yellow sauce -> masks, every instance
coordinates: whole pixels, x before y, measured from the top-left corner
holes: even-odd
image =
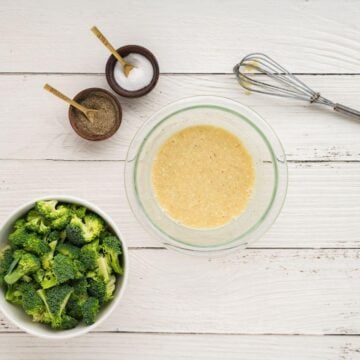
[[[251,195],[255,177],[252,158],[241,142],[236,136],[224,129],[215,126],[201,125],[186,128],[172,135],[161,147],[152,165],[152,184],[158,203],[170,217],[188,227],[201,228],[212,228],[222,226],[240,215],[245,209]]]

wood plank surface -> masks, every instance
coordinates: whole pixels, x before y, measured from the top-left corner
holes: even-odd
[[[271,360],[289,359],[296,360],[326,360],[333,359],[350,360],[359,358],[360,348],[360,337],[349,337],[329,336],[325,337],[313,336],[302,337],[298,336],[261,336],[213,335],[131,334],[95,333],[78,338],[60,342],[38,339],[21,334],[2,334],[0,338],[1,360],[17,360],[21,359],[34,360],[54,360],[71,358],[73,360],[116,360],[120,359],[135,360],[162,360],[175,359],[194,360],[196,355],[196,360],[237,360],[241,359],[254,360],[264,359]]]
[[[123,299],[112,315],[97,330],[102,331],[159,332],[183,333],[242,334],[303,334],[307,335],[338,334],[360,334],[360,286],[359,282],[360,270],[359,264],[360,250],[295,250],[246,250],[226,257],[211,259],[184,255],[170,250],[139,249],[130,251],[130,274],[128,286]],[[8,328],[1,320],[1,331],[12,331],[13,327]]]
[[[233,0],[213,1],[198,0],[174,1],[159,0],[151,2],[151,7],[145,1],[92,0],[84,2],[67,0],[59,2],[36,0],[29,6],[27,1],[2,0],[0,10],[0,30],[1,34],[0,49],[1,58],[0,72],[103,72],[109,54],[89,30],[95,23],[111,39],[116,47],[133,43],[148,47],[158,58],[162,72],[194,72],[198,73],[221,72],[231,72],[234,65],[245,54],[258,51],[268,53],[296,72],[337,73],[359,73],[360,59],[360,7],[356,0],[329,0],[306,1],[302,0],[242,1]]]
[[[276,223],[262,239],[251,245],[255,247],[271,247],[344,248],[360,248],[360,163],[289,163],[289,185],[287,199],[282,212]],[[0,219],[1,223],[18,206],[37,197],[52,194],[65,194],[77,196],[92,201],[108,213],[118,225],[130,247],[144,247],[163,246],[160,242],[149,235],[134,218],[127,201],[124,186],[124,162],[72,161],[1,161],[0,172]]]
[[[318,106],[311,106],[303,102],[267,97],[257,94],[245,95],[233,75],[218,76],[200,75],[184,76],[178,75],[162,76],[157,87],[151,94],[140,99],[120,99],[124,112],[123,122],[119,131],[109,140],[96,143],[87,141],[78,137],[71,128],[67,116],[67,105],[42,89],[45,81],[73,96],[82,89],[95,86],[107,88],[106,79],[101,75],[19,75],[15,76],[3,75],[0,79],[0,98],[6,99],[2,111],[1,117],[6,124],[0,133],[0,159],[57,159],[80,160],[124,160],[129,145],[138,128],[154,113],[167,104],[180,98],[197,95],[212,95],[230,98],[249,106],[265,118],[280,137],[289,160],[342,161],[360,161],[360,128],[359,123],[336,113],[329,109]],[[303,76],[300,78],[330,98],[354,107],[360,107],[357,100],[360,96],[360,76]]]
[[[130,280],[124,298],[111,317],[93,333],[79,338],[58,342],[40,339],[24,334],[0,314],[0,360],[105,359],[165,359],[340,360],[360,359],[360,141],[360,125],[329,110],[299,102],[255,95],[245,96],[232,74],[232,68],[245,54],[256,51],[268,53],[291,70],[300,74],[301,79],[330,99],[358,109],[360,94],[360,8],[358,0],[252,0],[206,0],[165,1],[123,0],[84,1],[2,0],[0,6],[0,125],[0,223],[18,206],[35,197],[52,194],[67,194],[82,197],[97,204],[115,220],[130,247]],[[289,187],[287,199],[280,217],[264,237],[249,249],[221,258],[189,257],[166,249],[142,229],[129,209],[123,184],[124,161],[129,144],[137,130],[153,113],[172,101],[193,95],[213,95],[231,98],[251,107],[267,120],[281,139],[289,161]],[[162,74],[155,90],[143,98],[131,100],[120,98],[124,113],[123,123],[118,133],[107,142],[91,143],[77,138],[67,121],[67,106],[41,89],[48,82],[71,96],[90,86],[108,88],[103,72],[109,54],[88,29],[96,24],[116,46],[134,43],[148,47],[158,58]]]

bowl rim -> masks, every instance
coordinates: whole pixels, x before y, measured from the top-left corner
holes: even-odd
[[[14,319],[10,311],[7,311],[0,302],[0,310],[9,321],[25,332],[40,338],[49,339],[60,340],[72,338],[88,333],[105,321],[115,309],[122,298],[128,281],[129,263],[129,257],[127,245],[121,232],[110,216],[93,203],[78,197],[69,195],[56,194],[54,195],[38,197],[17,207],[2,223],[0,229],[0,245],[8,240],[2,241],[3,230],[9,223],[15,221],[11,219],[26,210],[29,206],[34,205],[36,201],[45,200],[57,200],[61,202],[67,202],[82,205],[93,211],[103,218],[104,220],[120,238],[122,246],[124,266],[124,273],[119,291],[104,311],[100,319],[97,320],[93,325],[81,327],[77,331],[76,328],[69,330],[53,330],[44,326],[46,333],[40,333],[37,331],[24,325],[24,322]],[[0,289],[1,296],[4,296],[3,290]],[[30,317],[28,322],[31,322]]]
[[[276,133],[265,119],[252,109],[232,99],[215,96],[200,95],[182,98],[168,104],[152,115],[148,119],[138,130],[132,140],[127,154],[125,166],[125,185],[127,198],[134,215],[146,230],[154,235],[154,232],[158,232],[156,237],[161,239],[163,244],[180,250],[190,251],[195,253],[224,252],[243,246],[246,247],[249,243],[254,241],[264,234],[272,225],[280,213],[285,201],[288,187],[288,173],[286,157],[284,149]],[[275,174],[275,182],[273,192],[268,206],[256,223],[242,234],[224,243],[207,246],[199,245],[193,245],[173,237],[162,230],[152,221],[143,206],[139,197],[136,182],[136,176],[137,162],[145,142],[153,131],[167,120],[178,113],[188,110],[207,107],[214,108],[231,113],[241,118],[256,130],[258,134],[262,137],[268,148],[272,158]],[[149,131],[148,129],[136,151],[135,160],[129,158],[137,136],[152,121],[155,122]],[[241,243],[241,240],[256,232],[256,231],[269,217],[271,222],[264,226],[263,231],[252,239],[248,239],[245,243]],[[243,109],[249,113],[249,117],[231,108],[231,105]],[[254,123],[254,120],[260,120],[266,131],[266,133],[262,130]],[[135,207],[139,207],[144,215],[148,223],[146,225]],[[137,204],[134,204],[129,193],[134,192]],[[201,232],[209,231],[209,229],[194,229],[194,231]],[[173,109],[179,106],[181,109]],[[273,138],[269,141],[269,135]],[[225,107],[228,103],[229,107]]]

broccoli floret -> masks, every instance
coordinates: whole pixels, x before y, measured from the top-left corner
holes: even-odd
[[[22,293],[19,289],[19,283],[16,283],[12,285],[8,285],[5,295],[5,299],[13,304],[22,306]]]
[[[94,270],[97,266],[97,260],[99,256],[99,243],[98,241],[94,241],[90,243],[83,246],[80,251],[80,259],[85,266],[86,270]]]
[[[56,328],[60,330],[68,330],[74,328],[78,325],[79,321],[73,317],[70,316],[66,314],[61,317],[61,321],[60,322]]]
[[[51,266],[49,270],[39,269],[34,276],[35,281],[38,282],[43,289],[48,289],[61,284],[70,280],[75,279],[78,273],[78,269],[77,265],[71,259],[66,256],[61,254],[56,254],[51,262]]]
[[[111,266],[107,259],[103,256],[99,256],[97,260],[97,272],[100,277],[106,282],[108,282],[110,278],[112,271]]]
[[[119,274],[123,274],[123,270],[120,264],[119,257],[121,254],[121,247],[119,239],[116,236],[113,235],[103,238],[102,246],[102,249],[108,262],[111,266],[115,273]]]
[[[79,280],[73,282],[73,286],[74,290],[73,297],[76,299],[86,299],[87,295],[88,284],[86,278],[83,278]]]
[[[21,249],[17,249],[12,253],[13,259],[13,261],[8,270],[8,273],[12,271],[16,266],[18,263],[20,259],[23,255],[27,254],[27,252],[25,250]]]
[[[16,249],[17,248],[22,247],[25,242],[25,241],[29,234],[25,228],[25,222],[24,222],[22,227],[20,224],[16,225],[14,225],[15,230],[11,233],[9,234],[8,239],[11,246],[12,247]]]
[[[13,261],[13,258],[12,251],[10,247],[5,247],[0,253],[0,286],[3,286],[4,284],[4,277],[8,271]]]
[[[86,271],[85,265],[79,260],[74,258],[73,263],[75,274],[75,279],[80,279],[84,277],[84,274]]]
[[[76,270],[73,263],[70,258],[61,254],[57,254],[54,258],[53,265],[52,269],[56,278],[58,283],[60,284],[75,278]]]
[[[34,255],[29,253],[25,253],[19,259],[16,267],[4,277],[5,282],[10,285],[15,283],[25,275],[28,274],[33,273],[40,269],[40,260]]]
[[[48,289],[57,285],[58,285],[58,282],[55,276],[55,275],[51,269],[46,271],[42,269],[39,269],[33,276],[35,281],[44,289]]]
[[[60,285],[47,290],[41,289],[37,291],[38,294],[42,300],[49,314],[51,322],[51,326],[56,329],[64,329],[64,323],[67,324],[66,329],[71,328],[68,323],[71,323],[73,328],[78,323],[75,321],[70,321],[69,317],[65,313],[65,309],[70,297],[73,292],[73,288],[68,285]]]
[[[58,203],[58,201],[56,200],[47,200],[43,201],[38,201],[35,206],[36,210],[42,215],[48,219],[53,219],[58,217],[58,215],[56,211],[56,207]]]
[[[49,243],[49,245],[50,251],[41,257],[41,263],[43,268],[47,270],[51,268],[55,250],[57,245],[57,241],[56,240]]]
[[[72,214],[73,214],[82,219],[85,215],[87,210],[86,207],[77,205],[75,204],[73,204],[70,206],[71,210]]]
[[[80,250],[79,248],[69,243],[62,243],[58,245],[56,251],[72,259],[76,259],[79,258]]]
[[[72,217],[70,222],[66,229],[68,239],[75,245],[79,246],[92,241],[96,239],[104,229],[104,224],[102,219],[93,213],[89,213],[82,219],[75,215]]]
[[[68,303],[67,310],[68,314],[73,317],[79,320],[82,320],[83,316],[82,309],[83,304],[84,304],[88,297],[87,291],[88,285],[87,280],[84,278],[80,279],[75,282],[73,284],[74,291]]]
[[[60,205],[57,210],[60,214],[61,212],[61,216],[57,217],[54,219],[52,219],[50,224],[51,228],[57,230],[61,230],[65,229],[69,222],[71,217],[71,211],[68,207],[64,205]]]
[[[49,243],[54,241],[61,242],[62,240],[61,236],[61,232],[60,232],[56,230],[50,232],[47,238],[47,240]]]
[[[33,317],[33,321],[38,322],[46,323],[50,322],[50,317],[41,299],[38,294],[36,288],[32,284],[28,283],[19,283],[19,290],[22,295],[22,306],[25,312]]]
[[[21,218],[17,220],[16,221],[13,226],[15,229],[24,228],[26,223],[25,219]]]
[[[91,274],[91,278],[89,278],[88,282],[89,286],[88,288],[88,292],[91,296],[95,297],[99,300],[100,304],[103,304],[112,300],[115,289],[116,279],[116,277],[112,275],[109,280],[110,281],[106,282],[101,278],[100,278],[95,275]]]
[[[100,308],[98,299],[94,297],[88,297],[88,299],[86,300],[82,306],[83,320],[86,325],[90,325],[94,323],[95,321]]]
[[[52,220],[62,217],[66,213],[70,210],[67,207],[63,205],[59,205],[57,208],[58,202],[57,200],[46,200],[44,201],[38,201],[35,206],[36,210],[43,216],[47,219]]]
[[[23,248],[27,251],[39,256],[41,256],[47,253],[51,250],[48,244],[41,238],[37,235],[33,233],[29,233],[24,239]]]
[[[25,227],[26,230],[33,231],[38,233],[42,235],[48,234],[50,232],[50,228],[46,223],[45,219],[36,211],[35,210],[31,210],[27,215]]]

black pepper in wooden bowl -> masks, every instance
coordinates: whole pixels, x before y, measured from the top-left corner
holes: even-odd
[[[71,125],[77,134],[88,140],[97,141],[106,139],[112,136],[118,129],[121,123],[122,115],[121,106],[116,97],[106,90],[98,88],[90,88],[82,91],[74,97],[74,100],[87,108],[98,110],[95,114],[94,119],[91,121],[80,111],[72,106],[69,107],[69,117]]]

